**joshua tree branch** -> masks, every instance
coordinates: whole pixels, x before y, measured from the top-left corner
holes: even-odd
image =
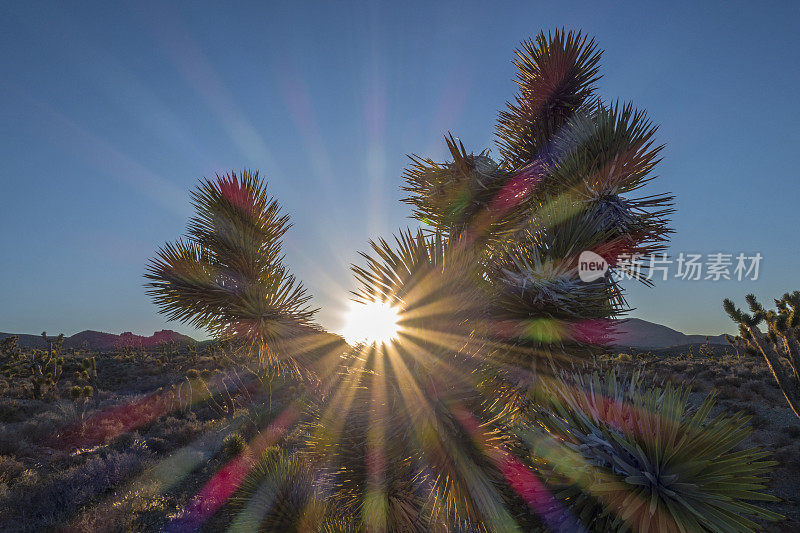
[[[771,344],[765,335],[759,331],[756,326],[744,325],[745,329],[749,333],[750,337],[749,341],[752,346],[760,351],[786,399],[796,416],[800,419],[800,382],[790,377],[786,371],[781,360],[781,356],[772,348]]]

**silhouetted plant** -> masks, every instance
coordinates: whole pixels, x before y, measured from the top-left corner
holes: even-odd
[[[288,216],[282,214],[277,201],[267,195],[266,185],[255,172],[245,171],[240,174],[233,173],[203,181],[191,195],[196,214],[190,221],[186,238],[163,246],[147,267],[148,291],[162,312],[169,318],[207,329],[216,337],[242,339],[255,348],[260,368],[284,362],[288,354],[281,353],[278,345],[291,327],[308,323],[315,312],[306,306],[310,297],[283,264],[282,237],[290,226]]]
[[[777,383],[796,416],[800,417],[800,291],[795,291],[775,300],[776,310],[766,310],[757,300],[753,294],[746,295],[746,300],[752,314],[745,313],[735,306],[729,298],[724,300],[724,309],[739,326],[740,338],[748,353],[763,356]],[[762,322],[766,324],[767,328],[765,334],[758,327]]]
[[[407,203],[414,207],[414,218],[432,227],[453,249],[468,250],[477,259],[467,274],[484,282],[488,324],[471,323],[472,329],[485,331],[493,341],[530,348],[540,355],[576,354],[584,348],[607,342],[612,331],[603,320],[620,314],[625,308],[620,288],[611,276],[614,271],[627,271],[626,263],[617,261],[619,257],[651,254],[662,250],[671,231],[667,226],[667,216],[672,212],[670,195],[636,197],[636,191],[650,180],[662,147],[655,144],[656,129],[643,113],[628,104],[606,104],[595,94],[601,51],[581,33],[558,31],[524,43],[516,52],[518,94],[499,116],[496,131],[501,160],[492,160],[487,149],[475,156],[451,136],[445,140],[453,160],[442,163],[416,156],[406,174]],[[588,283],[578,277],[578,256],[583,250],[595,251],[609,262],[611,269],[604,277]],[[531,350],[520,356],[520,350],[497,350],[498,365],[505,367],[531,365]]]

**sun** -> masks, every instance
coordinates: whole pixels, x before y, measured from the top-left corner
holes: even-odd
[[[398,322],[399,318],[397,310],[386,303],[380,302],[372,302],[365,304],[357,302],[351,302],[342,334],[347,342],[351,344],[361,343],[376,344],[381,344],[390,342],[396,338],[399,330]]]

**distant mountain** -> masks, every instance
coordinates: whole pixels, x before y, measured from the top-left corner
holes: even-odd
[[[173,342],[180,344],[187,344],[197,342],[192,338],[170,330],[159,331],[150,336],[135,335],[131,332],[125,332],[119,335],[91,330],[87,330],[65,338],[64,348],[80,348],[86,345],[88,349],[96,351],[109,350],[126,347],[141,347],[146,348]],[[44,349],[47,345],[40,335],[19,334],[19,342],[22,347]],[[0,340],[13,335],[8,333],[0,333]],[[54,339],[56,336],[48,336],[48,339]]]
[[[659,349],[706,342],[706,335],[688,335],[665,326],[632,317],[631,319],[617,321],[614,345],[621,348]],[[81,348],[85,342],[88,348],[95,351],[110,350],[126,347],[150,347],[173,342],[180,344],[195,343],[194,339],[170,330],[159,331],[150,336],[142,336],[127,332],[118,335],[97,331],[87,330],[65,338],[65,348]],[[308,343],[328,346],[345,342],[341,338],[321,330],[304,330],[295,332],[298,338],[308,339]],[[19,334],[20,343],[23,347],[34,348],[46,348],[45,344],[40,335]],[[727,344],[722,335],[708,336],[708,342],[712,344]],[[0,333],[0,340],[13,335],[6,333]]]
[[[723,335],[712,336],[696,335],[688,335],[662,325],[635,318],[619,321],[616,327],[616,333],[614,345],[623,348],[627,347],[657,349],[697,343],[705,343],[707,338],[710,344],[727,344]]]

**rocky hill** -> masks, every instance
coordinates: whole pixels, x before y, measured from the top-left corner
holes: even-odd
[[[125,332],[118,335],[109,333],[90,330],[86,330],[65,338],[64,348],[79,348],[86,347],[91,350],[96,351],[109,350],[126,347],[141,347],[146,348],[173,342],[180,344],[195,343],[194,339],[171,330],[164,330],[156,332],[150,336],[137,335],[130,332]],[[18,334],[20,346],[27,348],[37,348],[41,349],[46,347],[45,341],[40,335]],[[5,333],[0,333],[0,340],[15,334]],[[55,339],[55,336],[48,336],[48,339]]]

